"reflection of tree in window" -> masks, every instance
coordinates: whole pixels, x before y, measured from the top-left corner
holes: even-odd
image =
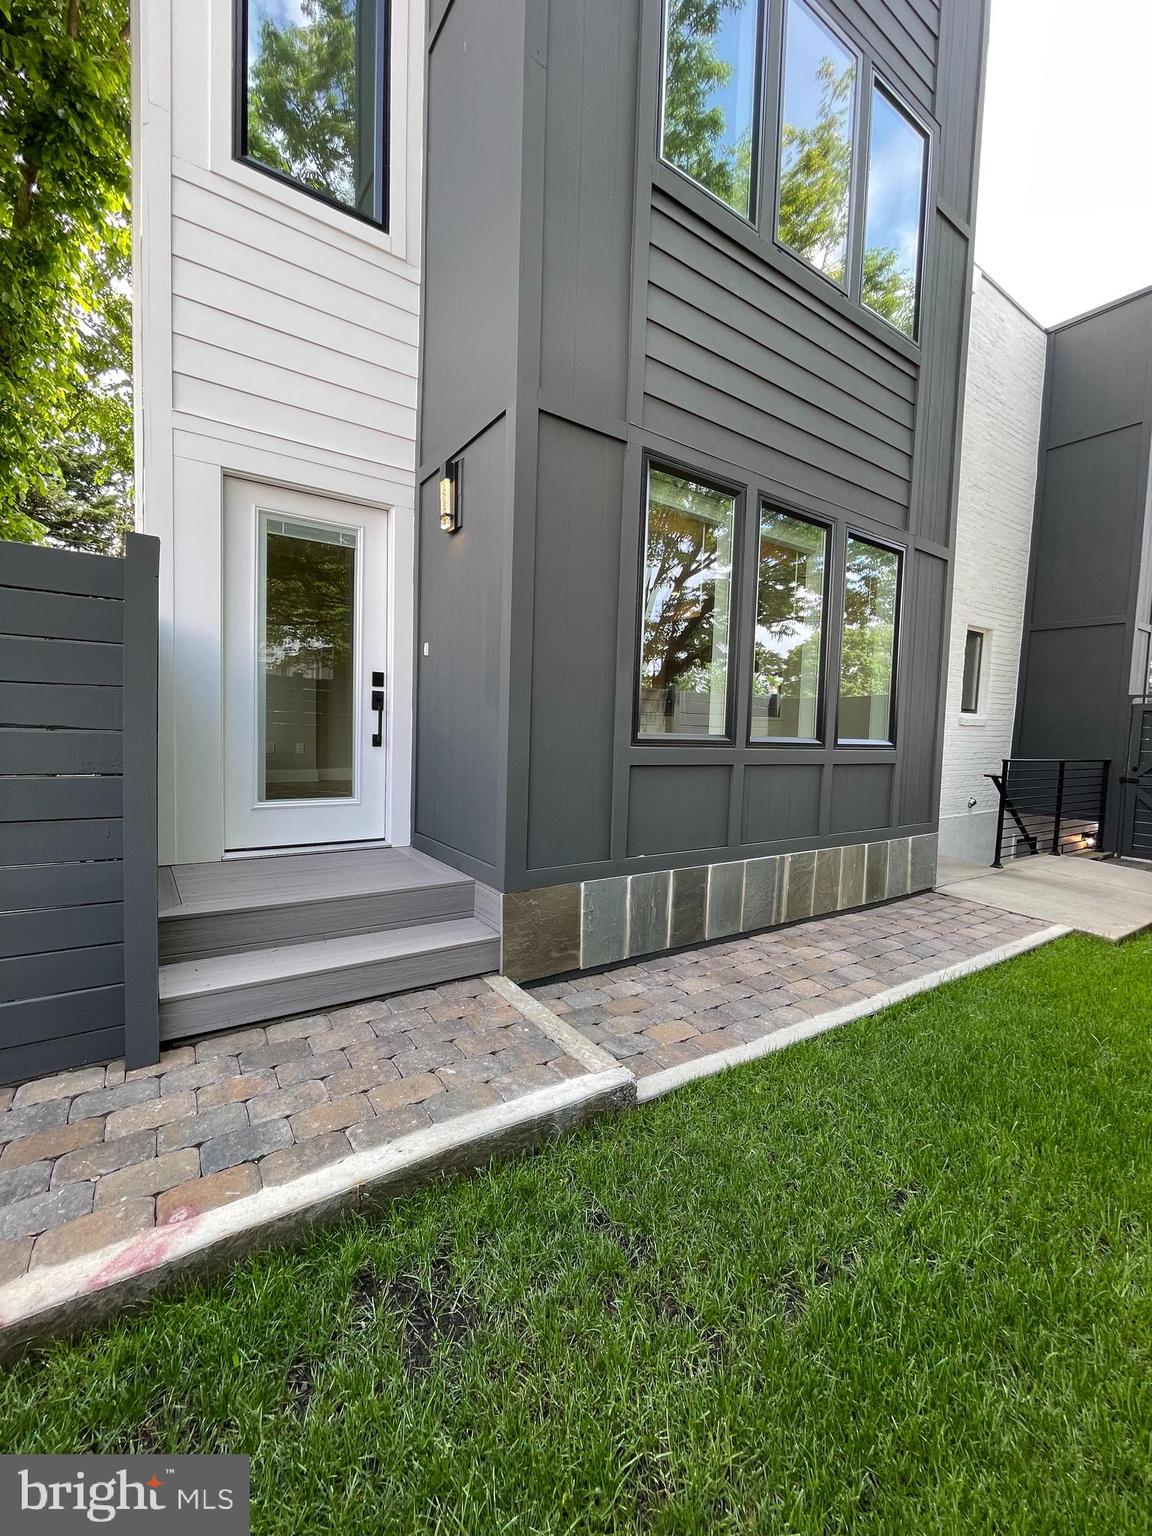
[[[853,146],[852,139],[855,104],[856,62],[798,0],[791,0],[788,11],[781,134],[778,239],[838,284],[845,278]]]
[[[826,530],[782,512],[767,509],[762,513],[753,684],[751,736],[758,738],[813,739],[817,734],[817,715],[820,677]]]
[[[862,302],[909,336],[915,331],[921,225],[921,211],[926,143],[923,135],[881,89],[873,89],[864,240]]]
[[[860,540],[849,539],[846,569],[838,733],[841,740],[889,740],[897,600],[900,559],[897,553]]]
[[[668,0],[665,91],[662,155],[746,218],[751,210],[753,79],[756,63],[757,0]]]
[[[246,153],[252,158],[347,207],[372,215],[377,131],[375,48],[377,0],[249,0],[248,112]]]
[[[643,603],[644,622],[641,656],[641,733],[723,735],[726,728],[726,693],[733,497],[705,486],[655,470],[650,475]]]

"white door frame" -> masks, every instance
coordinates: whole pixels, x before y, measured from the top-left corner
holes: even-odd
[[[391,833],[397,689],[393,688],[394,626],[392,620],[394,517],[389,510],[239,477],[224,480],[223,644],[223,771],[225,852],[261,851],[349,843],[384,843]],[[266,735],[260,703],[259,647],[262,641],[259,597],[263,524],[266,516],[345,529],[356,537],[352,740],[356,779],[351,796],[337,799],[261,800],[258,785]],[[377,724],[369,705],[371,671],[384,670],[384,713],[380,720],[382,745],[370,745]]]

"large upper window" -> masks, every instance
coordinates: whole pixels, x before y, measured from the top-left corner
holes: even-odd
[[[662,156],[746,219],[751,217],[753,204],[754,128],[757,94],[758,0],[668,0],[666,11],[665,69],[662,133]]]
[[[921,240],[923,197],[927,143],[925,136],[880,86],[873,89],[868,167],[862,286],[862,302],[910,336],[915,333]]]
[[[818,735],[827,537],[826,528],[779,510],[764,508],[761,514],[757,610],[750,733],[753,739],[815,740]]]
[[[387,48],[387,0],[236,0],[238,27],[237,155],[329,202],[382,225],[386,223],[385,73]]]
[[[850,535],[847,543],[837,736],[840,741],[883,742],[892,740],[892,710],[901,560],[896,551]]]
[[[787,0],[780,135],[777,239],[841,286],[846,282],[857,67],[857,59],[802,0]]]
[[[639,734],[725,737],[728,717],[728,662],[732,557],[736,500],[731,493],[653,467],[649,469],[643,588],[643,617],[640,661]]]
[[[838,287],[849,298],[913,339],[917,334],[929,136],[882,79],[868,45],[849,41],[813,0],[664,0],[663,74],[660,149],[662,159],[737,214],[767,242],[788,251]],[[764,59],[778,60],[779,75],[767,83],[767,100],[779,99],[778,122],[764,127],[777,138],[762,147],[760,100]]]

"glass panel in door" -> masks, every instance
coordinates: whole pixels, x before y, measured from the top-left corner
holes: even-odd
[[[352,799],[357,794],[356,709],[356,597],[358,581],[359,538],[357,530],[261,513],[258,627],[258,703],[263,751],[258,757],[260,803]]]

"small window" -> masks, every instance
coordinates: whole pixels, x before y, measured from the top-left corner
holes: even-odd
[[[847,545],[838,724],[837,734],[840,741],[887,742],[892,740],[892,711],[901,561],[898,552],[856,537],[848,537]]]
[[[746,219],[752,218],[758,69],[759,0],[667,0],[661,153],[664,158]]]
[[[237,0],[238,50],[237,156],[319,198],[381,225],[386,225],[386,104],[387,0]]]
[[[983,657],[984,635],[982,631],[969,629],[966,635],[964,655],[961,702],[961,712],[974,715],[979,711]]]
[[[846,277],[857,72],[857,59],[802,0],[790,0],[787,6],[781,119],[777,239],[833,281],[843,286]]]
[[[882,87],[873,87],[868,165],[862,289],[863,303],[911,338],[916,330],[927,140],[924,134],[896,104]]]
[[[728,661],[732,557],[736,500],[731,493],[652,467],[649,472],[645,547],[638,731],[645,736],[725,737],[728,726]]]
[[[761,514],[757,612],[750,733],[753,739],[814,740],[818,738],[827,537],[826,528],[779,510],[764,508]]]

